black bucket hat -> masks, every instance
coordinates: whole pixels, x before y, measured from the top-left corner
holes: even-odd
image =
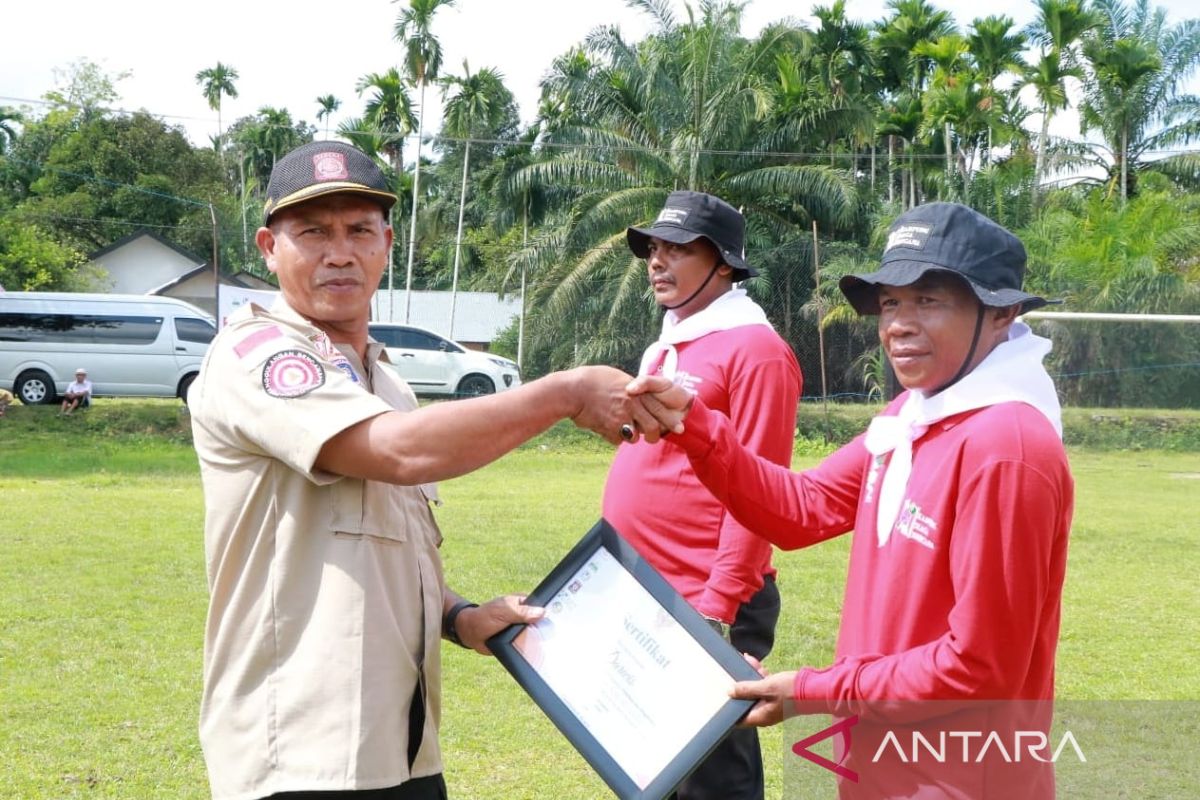
[[[302,145],[283,156],[274,166],[267,189],[267,198],[263,214],[263,226],[267,225],[272,215],[280,209],[307,201],[319,196],[336,193],[347,193],[360,195],[376,202],[383,207],[385,216],[397,200],[381,170],[367,154],[347,144],[330,141],[318,141]]]
[[[970,207],[953,203],[931,203],[913,208],[896,219],[890,230],[879,270],[873,273],[842,276],[838,286],[859,315],[880,314],[878,286],[907,286],[917,281],[928,271],[935,270],[956,275],[965,281],[984,306],[1001,308],[1019,305],[1022,314],[1053,302],[1021,290],[1026,264],[1026,251],[1020,240],[1012,233]]]
[[[745,219],[741,213],[724,201],[712,195],[699,192],[681,190],[670,193],[662,210],[652,225],[642,228],[630,226],[627,230],[627,240],[631,251],[639,258],[648,258],[650,237],[678,244],[685,244],[703,237],[715,246],[724,262],[733,268],[733,281],[741,281],[759,274],[744,259]]]

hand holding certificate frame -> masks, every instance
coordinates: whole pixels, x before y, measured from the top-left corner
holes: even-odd
[[[729,698],[728,691],[734,680],[754,680],[760,676],[606,521],[600,520],[529,596],[528,603],[546,607],[546,616],[533,625],[512,626],[489,640],[489,648],[622,800],[662,800],[708,755],[753,703]]]

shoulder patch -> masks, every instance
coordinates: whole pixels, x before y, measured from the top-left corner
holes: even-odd
[[[323,368],[313,356],[300,350],[283,350],[270,357],[264,365],[262,375],[262,386],[269,396],[284,398],[296,398],[304,396],[325,383],[325,373]]]
[[[274,339],[281,337],[283,333],[278,326],[272,325],[258,329],[247,335],[236,344],[233,349],[239,359],[244,358],[259,346]]]

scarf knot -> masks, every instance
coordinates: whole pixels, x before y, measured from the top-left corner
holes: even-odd
[[[661,367],[661,374],[669,378],[674,378],[678,357],[675,345],[696,340],[710,333],[750,325],[762,325],[772,327],[762,308],[751,299],[742,288],[734,288],[717,298],[705,308],[681,320],[674,310],[668,310],[664,315],[660,337],[644,351],[639,369],[639,375],[650,374]]]
[[[1062,438],[1061,409],[1054,384],[1041,362],[1053,347],[1050,340],[1033,334],[1027,324],[1016,322],[1010,327],[1008,340],[999,345],[974,369],[956,383],[934,396],[928,398],[919,390],[911,390],[895,416],[877,416],[872,420],[864,438],[864,446],[873,457],[892,453],[878,497],[876,528],[878,546],[882,547],[889,539],[904,498],[912,468],[913,443],[922,438],[932,425],[943,419],[969,411],[1007,402],[1024,402],[1042,413]]]

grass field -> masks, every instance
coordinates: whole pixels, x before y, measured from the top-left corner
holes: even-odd
[[[180,438],[140,433],[136,418],[117,434],[87,416],[63,420],[47,417],[37,425],[0,427],[0,798],[205,798],[208,788],[195,730],[206,597],[201,537],[202,502],[193,452]],[[1058,664],[1059,697],[1071,699],[1200,699],[1200,590],[1196,579],[1200,525],[1200,453],[1071,451],[1078,491]],[[545,438],[472,475],[442,485],[445,507],[439,511],[447,574],[456,590],[475,598],[531,589],[596,519],[599,495],[611,451],[570,437]],[[591,799],[611,795],[497,663],[452,647],[445,648],[444,747],[452,796],[465,800],[537,798]],[[777,556],[784,607],[777,650],[768,663],[776,669],[827,662],[831,656],[845,568],[845,540]],[[769,798],[780,798],[784,743],[777,728],[764,734]],[[798,468],[817,460],[807,453],[797,458]]]

